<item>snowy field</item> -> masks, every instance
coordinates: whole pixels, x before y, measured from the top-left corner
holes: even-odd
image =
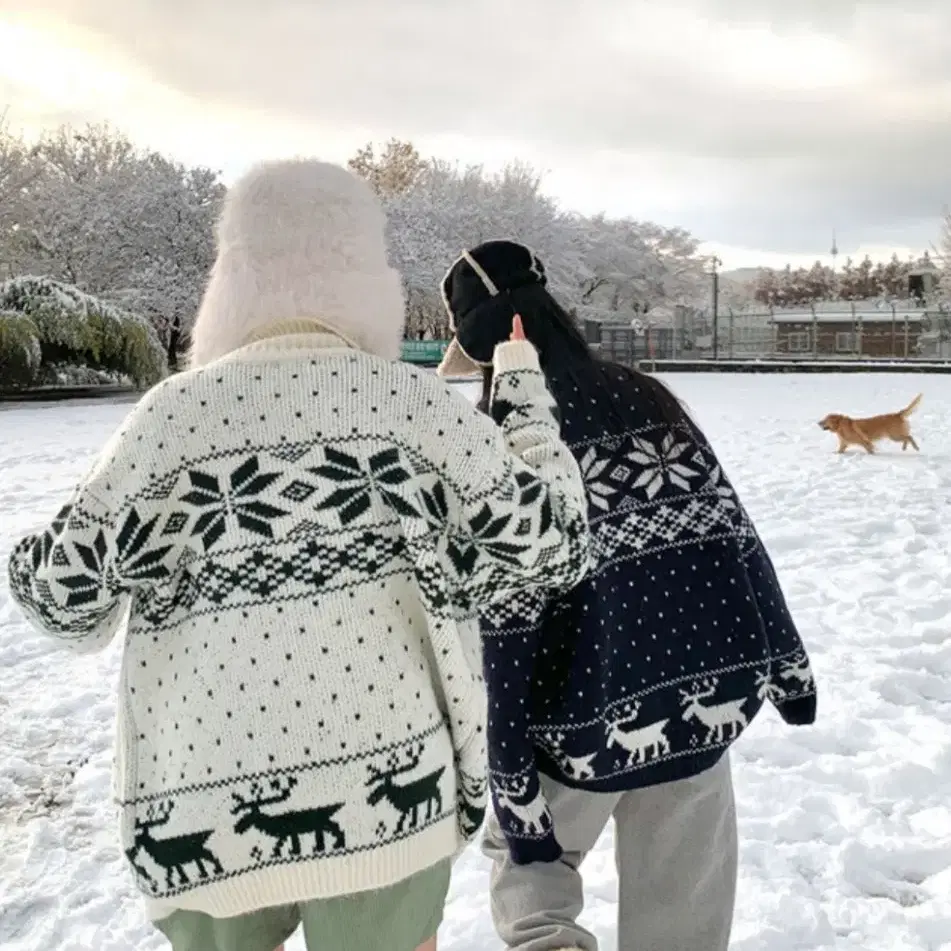
[[[859,951],[951,951],[951,376],[851,375],[675,375],[669,380],[704,426],[772,552],[816,668],[820,690],[820,720],[812,729],[786,729],[772,711],[764,712],[734,750],[742,845],[733,951],[852,949]],[[89,659],[56,653],[21,621],[0,581],[0,946],[6,951],[149,951],[166,946],[146,923],[116,843],[109,777],[117,650]],[[12,540],[50,518],[128,407],[123,405],[64,405],[0,409],[0,557],[4,566]],[[876,457],[834,454],[835,439],[815,424],[828,410],[864,414],[900,409],[921,389],[926,396],[912,426],[922,454],[884,445]],[[500,948],[488,918],[486,865],[472,849],[458,862],[441,941],[443,951],[479,951]],[[609,829],[584,867],[588,904],[584,921],[601,937],[605,951],[616,948],[612,835]]]

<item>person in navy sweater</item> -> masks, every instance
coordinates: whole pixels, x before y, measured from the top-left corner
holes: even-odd
[[[450,268],[440,287],[455,336],[439,369],[442,376],[483,372],[483,408],[499,422],[519,409],[499,400],[488,406],[494,347],[508,337],[515,312],[536,349],[561,418],[562,435],[584,473],[593,543],[592,570],[567,596],[522,595],[481,615],[484,675],[489,696],[488,751],[494,815],[487,822],[482,849],[492,862],[491,905],[496,929],[509,947],[525,951],[596,951],[596,939],[576,922],[584,901],[579,866],[613,816],[619,881],[618,951],[726,951],[732,923],[737,872],[737,828],[728,750],[768,699],[788,724],[812,724],[816,714],[816,691],[810,664],[765,548],[708,442],[671,392],[657,379],[597,358],[572,319],[547,290],[544,265],[530,249],[510,241],[489,241],[464,253]]]

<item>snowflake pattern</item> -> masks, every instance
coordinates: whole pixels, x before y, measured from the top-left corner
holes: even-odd
[[[91,544],[74,543],[73,547],[85,570],[76,574],[67,575],[58,579],[59,584],[69,591],[65,604],[69,608],[95,603],[98,599],[102,588],[106,586],[108,548],[104,532],[100,529],[94,537]]]
[[[737,510],[737,505],[734,494],[730,486],[724,481],[720,466],[716,465],[712,470],[710,474],[709,484],[710,488],[714,489],[723,507],[732,513]]]
[[[578,462],[587,490],[589,503],[605,512],[610,509],[609,499],[618,493],[618,488],[609,484],[604,478],[606,470],[610,464],[610,458],[600,458],[592,445]]]
[[[188,474],[192,489],[179,500],[202,510],[192,530],[192,535],[199,535],[206,552],[225,535],[229,518],[234,518],[239,527],[268,539],[275,537],[270,521],[285,516],[289,512],[256,498],[280,478],[280,473],[261,473],[257,456],[252,456],[235,468],[229,476],[228,485],[223,488],[217,476],[196,470],[189,470]]]
[[[699,475],[697,471],[678,460],[689,447],[687,440],[677,442],[674,432],[668,431],[659,446],[645,439],[637,437],[632,438],[636,449],[627,454],[627,458],[642,468],[632,487],[644,489],[648,499],[653,499],[666,482],[686,492],[691,491],[690,479],[695,478]]]
[[[744,558],[748,557],[755,549],[759,539],[751,522],[719,464],[715,464],[711,471],[709,480],[707,484],[708,490],[715,493],[720,506],[727,514],[731,521]]]
[[[173,546],[167,545],[149,549],[148,545],[160,516],[157,514],[144,523],[135,508],[130,508],[116,536],[116,546],[115,573],[125,584],[164,579],[171,573],[164,561]]]
[[[37,537],[33,543],[31,551],[31,560],[34,571],[38,570],[49,558],[54,549],[56,540],[62,533],[73,510],[73,505],[69,504],[60,509],[47,530]],[[57,550],[56,555],[60,554]]]
[[[512,521],[512,515],[508,513],[497,516],[487,504],[483,504],[480,508],[468,521],[469,535],[456,535],[448,539],[447,552],[456,571],[462,576],[471,572],[479,558],[479,551],[483,550],[496,560],[517,565],[521,556],[528,548],[528,544],[509,541],[504,537]]]
[[[324,465],[308,470],[315,476],[335,483],[337,487],[315,507],[319,510],[335,509],[343,526],[347,526],[370,510],[374,495],[381,497],[398,516],[419,517],[419,513],[397,490],[412,479],[408,466],[404,465],[396,448],[386,449],[371,456],[365,469],[357,457],[332,447],[325,447],[324,452],[326,461]]]
[[[449,505],[443,482],[436,480],[430,489],[421,486],[419,490],[419,497],[422,504],[423,517],[431,530],[438,530],[447,523],[449,515]]]

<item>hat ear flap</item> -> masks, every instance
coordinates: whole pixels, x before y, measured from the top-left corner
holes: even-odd
[[[464,351],[457,338],[452,338],[437,369],[437,375],[441,377],[462,376],[470,376],[480,374],[482,369]]]
[[[516,311],[510,294],[506,292],[484,301],[457,321],[456,338],[461,348],[474,363],[484,366],[492,364],[496,347],[511,337],[513,321]]]
[[[448,318],[450,329],[454,334],[456,330],[455,316],[450,297],[450,284],[456,264],[454,263],[447,271],[440,283],[440,295]]]

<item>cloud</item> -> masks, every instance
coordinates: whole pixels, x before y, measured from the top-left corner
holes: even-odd
[[[31,0],[29,22],[72,31],[73,42],[95,45],[99,57],[112,56],[179,105],[176,113],[137,118],[168,127],[228,115],[237,151],[302,144],[337,159],[368,137],[405,136],[431,147],[455,142],[464,157],[519,154],[552,170],[550,183],[570,204],[680,223],[718,242],[790,253],[826,250],[832,226],[858,243],[922,246],[930,240],[941,205],[951,198],[944,159],[951,147],[951,3],[921,0],[903,10],[888,0],[796,0],[601,0],[595,5],[578,0],[327,0],[318,4],[300,0],[190,0],[187,6],[143,0]],[[22,0],[0,0],[0,15],[13,16]],[[242,121],[249,130],[246,144],[238,146]]]

